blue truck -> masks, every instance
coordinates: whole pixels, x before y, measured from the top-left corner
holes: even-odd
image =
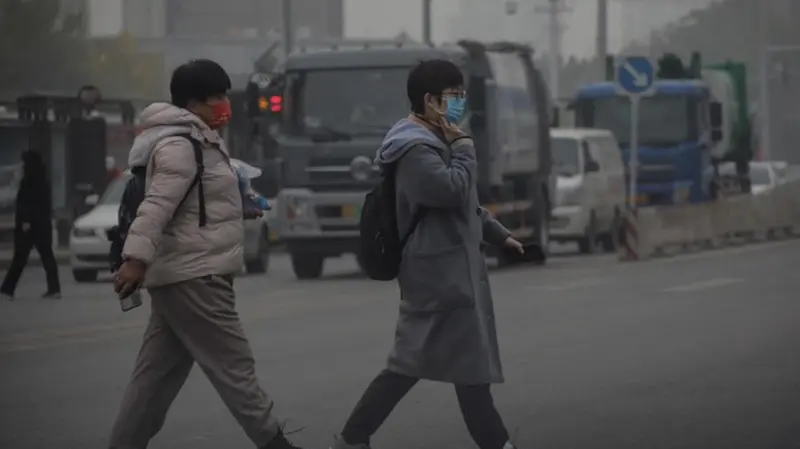
[[[737,88],[740,79],[727,66],[717,65],[700,70],[699,57],[694,58],[691,70],[684,69],[679,59],[671,55],[660,60],[658,78],[654,83],[652,95],[642,98],[640,103],[638,152],[639,170],[637,177],[637,203],[644,206],[711,201],[718,197],[722,185],[729,186],[731,182],[722,182],[717,168],[720,163],[734,161],[738,169],[737,174],[743,179],[747,179],[747,163],[753,156],[748,145],[740,145],[740,110],[747,107],[743,103],[741,93]],[[629,99],[621,94],[613,81],[586,84],[579,88],[570,108],[574,110],[576,127],[608,129],[613,132],[620,144],[622,157],[627,169],[632,149],[630,148],[631,112]],[[746,191],[748,183],[744,182],[743,187]]]

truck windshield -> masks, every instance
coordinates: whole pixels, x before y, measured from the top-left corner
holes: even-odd
[[[661,147],[673,146],[698,139],[697,99],[681,95],[660,95],[642,98],[639,110],[639,145]],[[631,116],[630,102],[625,97],[607,97],[580,101],[578,117],[579,125],[593,128],[606,129],[612,131],[622,147],[630,146]]]
[[[580,173],[580,161],[578,140],[570,138],[557,137],[551,139],[551,145],[554,164],[557,174],[564,176],[573,176]]]
[[[405,88],[409,67],[385,67],[377,68],[314,70],[294,73],[290,80],[285,127],[288,134],[327,138],[333,140],[342,140],[361,135],[384,135],[395,122],[409,113],[409,106]]]

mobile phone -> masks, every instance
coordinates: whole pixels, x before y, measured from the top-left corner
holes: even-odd
[[[143,304],[141,291],[137,289],[132,293],[126,296],[120,295],[120,301],[121,311],[126,312],[135,309]]]

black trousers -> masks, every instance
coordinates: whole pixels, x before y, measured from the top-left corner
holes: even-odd
[[[384,370],[373,380],[353,410],[342,432],[342,437],[349,445],[369,444],[370,438],[379,428],[399,402],[420,379]],[[509,440],[509,436],[500,416],[495,407],[489,385],[455,385],[459,405],[470,435],[480,449],[502,449]]]
[[[58,273],[58,269],[52,248],[52,226],[48,225],[34,225],[25,232],[20,225],[16,227],[14,233],[14,250],[12,262],[0,289],[0,293],[13,296],[18,282],[27,263],[31,249],[35,248],[39,254],[41,261],[46,273],[48,294],[60,292],[60,285]]]

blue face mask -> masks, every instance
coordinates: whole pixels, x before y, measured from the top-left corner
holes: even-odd
[[[459,122],[464,114],[466,99],[457,97],[446,97],[447,106],[445,113],[445,118],[451,123],[455,124]]]

